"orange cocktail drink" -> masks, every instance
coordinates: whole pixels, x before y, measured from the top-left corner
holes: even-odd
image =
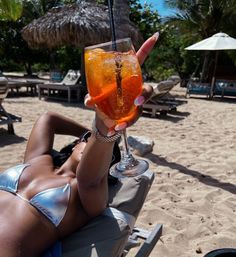
[[[127,38],[88,47],[85,48],[85,71],[88,90],[94,104],[111,119],[116,121],[117,124],[128,121],[134,121],[137,116],[138,107],[134,103],[135,99],[142,94],[142,80],[141,69],[132,44],[131,39]],[[131,177],[139,175],[146,171],[149,166],[148,162],[134,158],[132,154],[129,150],[126,133],[126,129],[122,130],[124,146],[120,162],[114,165],[110,169],[110,174],[115,177],[119,178],[124,177]]]
[[[134,101],[137,96],[141,94],[142,88],[142,80],[141,69],[134,50],[125,51],[123,52],[118,50],[114,52],[111,48],[108,51],[101,48],[87,48],[85,53],[86,80],[89,93],[97,107],[102,111],[110,118],[120,123],[129,119],[135,114],[137,108],[134,104]]]

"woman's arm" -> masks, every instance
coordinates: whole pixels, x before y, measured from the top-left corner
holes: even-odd
[[[77,168],[76,174],[78,183],[78,189],[81,202],[87,215],[91,217],[99,214],[106,207],[108,195],[108,189],[107,178],[109,167],[111,161],[112,155],[112,151],[114,146],[114,142],[102,142],[98,140],[94,134],[90,138],[83,153],[81,160]],[[96,127],[103,135],[107,135],[110,127],[114,126],[115,122],[111,120],[98,110],[94,106],[89,95],[85,98],[85,105],[95,109],[96,113]],[[151,50],[155,44],[158,38],[158,34],[155,34],[145,42],[137,53],[140,64],[142,64]],[[142,94],[144,101],[148,99],[151,95],[152,91],[149,86],[144,86]],[[127,125],[128,126],[132,125],[139,117],[140,113],[137,113],[137,115],[133,117],[133,119],[128,122]]]
[[[51,112],[46,112],[37,120],[32,130],[28,141],[24,158],[24,162],[26,162],[33,158],[45,154],[49,154],[52,150],[54,139],[55,134],[59,134],[70,135],[78,137],[83,133],[87,131],[88,129],[72,120],[55,113]]]
[[[114,142],[102,142],[97,139],[93,133],[89,139],[85,149],[82,156],[81,160],[77,168],[76,174],[78,183],[78,190],[81,202],[87,215],[90,217],[93,217],[98,215],[103,211],[107,204],[108,198],[108,187],[107,178],[108,174],[109,166],[111,162]]]

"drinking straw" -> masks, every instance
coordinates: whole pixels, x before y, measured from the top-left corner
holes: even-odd
[[[113,8],[113,0],[108,0],[108,4],[109,16],[110,25],[112,40],[112,48],[115,52],[117,50],[116,43],[116,35],[114,23]]]
[[[115,58],[116,69],[117,95],[117,102],[118,106],[122,107],[124,103],[123,104],[122,92],[121,79],[122,81],[121,74],[121,64],[119,59]],[[108,4],[109,14],[110,25],[112,40],[112,49],[113,51],[117,51],[116,38],[116,33],[114,23],[113,8],[113,0],[108,0]]]

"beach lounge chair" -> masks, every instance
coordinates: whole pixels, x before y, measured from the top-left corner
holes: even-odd
[[[173,99],[167,98],[164,97],[173,89],[174,85],[175,87],[178,83],[178,81],[172,80],[165,80],[167,81],[162,81],[158,83],[153,85],[153,94],[151,98],[143,105],[143,110],[146,111],[150,112],[151,110],[151,117],[155,117],[157,112],[161,114],[167,114],[168,112],[176,110],[178,104],[177,101],[173,101]]]
[[[220,79],[216,79],[215,83],[214,94],[214,95],[223,97],[227,96],[234,97],[236,96],[236,80]]]
[[[188,85],[187,83],[186,97],[190,97],[192,95],[202,95],[207,97],[208,98],[210,97],[210,93],[211,85],[210,83],[206,83],[195,81],[189,80]]]
[[[213,96],[221,96],[222,98],[226,96],[235,97],[236,95],[236,80],[228,79],[216,79],[214,86],[213,92]],[[190,97],[192,95],[203,95],[207,97],[208,98],[210,97],[211,83],[206,83],[195,81],[190,80],[187,85],[186,97]]]
[[[6,78],[4,77],[0,77],[0,125],[7,125],[8,127],[8,131],[10,134],[14,134],[14,130],[13,123],[16,122],[20,122],[22,118],[15,115],[8,113],[4,108],[2,104],[4,99],[5,99],[8,93],[8,82]]]
[[[89,257],[124,257],[132,247],[138,247],[135,257],[148,257],[156,243],[160,237],[162,232],[162,224],[156,224],[153,229],[149,231],[135,227],[135,222],[142,207],[154,178],[154,174],[149,170],[142,175],[137,177],[120,179],[116,184],[109,186],[109,205],[102,214],[91,221],[77,232],[63,240],[61,246],[56,245],[56,249],[60,251],[62,248],[62,257],[74,257],[78,256]],[[143,241],[140,246],[140,239],[143,239]],[[58,257],[60,255],[51,255],[54,257]]]
[[[72,96],[72,91],[75,91],[76,95],[76,99],[79,100],[80,94],[80,86],[79,80],[81,76],[80,71],[76,70],[69,70],[65,77],[64,78],[61,82],[52,82],[40,84],[37,85],[38,89],[38,96],[40,100],[42,97],[51,98],[62,98],[60,95],[61,92],[66,91],[67,93],[67,99],[70,104]]]
[[[32,96],[35,96],[37,93],[37,84],[41,84],[49,81],[45,79],[41,79],[37,76],[34,76],[20,75],[5,73],[3,74],[8,81],[8,86],[10,93],[16,95],[16,96],[20,95],[20,93],[28,94]],[[23,88],[25,88],[25,90],[20,90]]]

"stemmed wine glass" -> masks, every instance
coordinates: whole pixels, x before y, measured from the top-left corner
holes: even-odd
[[[130,38],[126,38],[114,41],[91,46],[85,48],[85,67],[86,79],[89,93],[93,100],[96,104],[98,109],[105,113],[110,118],[120,124],[128,120],[137,110],[137,106],[134,105],[134,99],[142,93],[142,75],[140,66],[132,43]],[[121,161],[111,167],[110,172],[112,176],[120,178],[125,177],[131,177],[139,175],[146,171],[150,165],[144,160],[134,158],[129,149],[127,141],[126,130],[123,131],[124,152],[123,150]]]

